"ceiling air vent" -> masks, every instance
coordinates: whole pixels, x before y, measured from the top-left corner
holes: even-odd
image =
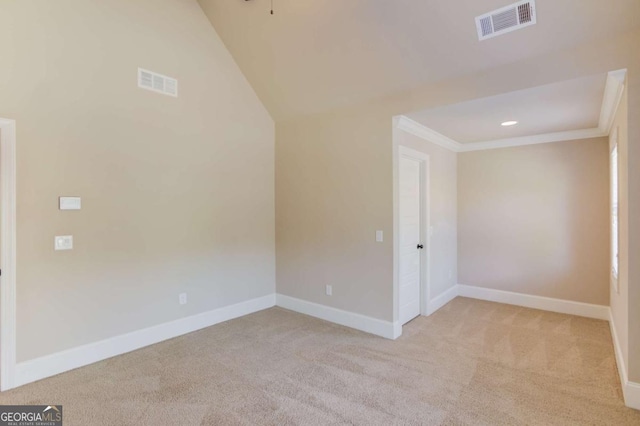
[[[178,97],[178,83],[176,79],[143,69],[139,68],[138,71],[138,87],[174,97]]]
[[[532,25],[536,23],[535,4],[535,0],[528,0],[519,2],[506,7],[501,8],[480,16],[476,17],[476,23],[479,39],[484,40]]]

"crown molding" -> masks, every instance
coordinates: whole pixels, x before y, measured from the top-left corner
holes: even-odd
[[[466,143],[460,143],[425,126],[403,115],[394,118],[394,123],[397,128],[454,152],[464,152],[531,145],[603,137],[608,136],[611,130],[624,91],[627,69],[608,72],[598,127],[594,128],[567,131],[512,138]]]
[[[394,120],[397,128],[432,143],[455,152],[461,152],[463,149],[463,145],[407,117],[403,115],[395,118]]]
[[[425,140],[455,152],[469,152],[474,151],[522,146],[566,141],[595,138],[607,136],[608,132],[604,132],[597,128],[585,129],[543,134],[530,136],[478,142],[468,143],[463,144],[453,140],[405,116],[399,116],[395,121],[397,128]]]
[[[608,73],[600,116],[598,128],[607,135],[610,133],[617,111],[621,101],[624,90],[627,71],[625,68],[620,70],[612,71]]]
[[[496,140],[463,144],[460,152],[467,152],[472,151],[493,149],[531,145],[576,140],[602,137],[608,135],[597,128],[586,129],[552,133]]]

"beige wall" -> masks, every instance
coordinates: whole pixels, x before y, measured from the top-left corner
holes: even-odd
[[[393,144],[395,150],[399,146],[404,146],[429,155],[429,202],[428,206],[430,223],[432,234],[429,238],[430,258],[429,273],[430,299],[434,299],[458,283],[457,274],[458,268],[457,247],[457,154],[400,129],[394,128],[393,133]]]
[[[268,294],[275,290],[274,203],[274,124],[230,56],[195,0],[52,0],[0,1],[0,116],[17,120],[18,189],[17,357],[21,361]],[[180,94],[178,99],[137,89],[136,76],[138,66],[178,78]],[[58,195],[82,195],[83,209],[78,212],[60,212],[57,208]],[[53,252],[54,235],[74,235],[74,251]],[[180,307],[177,294],[187,291],[189,303]]]
[[[458,154],[458,244],[459,280],[461,284],[602,305],[609,305],[609,185],[608,142],[606,138],[593,139],[470,152]]]
[[[627,78],[628,86],[627,102],[628,126],[628,153],[627,158],[623,159],[627,166],[628,198],[628,254],[627,252],[629,274],[627,307],[629,318],[628,325],[629,350],[628,348],[629,379],[636,383],[640,383],[640,250],[640,115],[640,50],[637,42],[635,46],[626,46],[628,55],[634,59]]]
[[[387,132],[391,141],[391,118],[386,121],[386,128],[362,126],[346,116],[326,120],[317,118],[277,126],[276,161],[276,195],[277,291],[282,294],[390,321],[393,315],[392,260],[392,206],[389,202],[392,190],[391,144],[370,144],[381,132]],[[375,230],[382,230],[385,236],[384,243],[375,243]],[[326,284],[333,285],[333,296],[325,296]]]
[[[628,369],[629,317],[629,210],[628,152],[629,152],[628,125],[628,90],[625,89],[613,125],[613,129],[618,129],[619,185],[619,268],[618,286],[619,290],[617,292],[611,284],[610,288],[610,304],[616,332],[620,344],[626,370]],[[609,144],[609,150],[613,149],[613,139]]]
[[[393,224],[392,157],[392,143],[391,117],[413,111],[451,104],[628,67],[630,76],[629,115],[640,116],[640,52],[636,49],[640,39],[640,32],[635,31],[613,39],[602,39],[570,49],[504,66],[485,72],[422,87],[409,92],[326,113],[278,122],[276,132],[276,152],[277,292],[387,320],[393,320],[393,288],[392,239],[387,237],[383,244],[376,244],[371,237],[376,229],[383,229],[388,237]],[[328,281],[340,283],[341,293],[330,298],[324,295],[324,283]],[[640,270],[635,280],[630,274],[630,295],[640,296]],[[640,140],[640,121],[630,122],[629,136]],[[630,188],[630,203],[640,211],[640,193]],[[631,240],[629,256],[637,271],[640,246],[634,252]],[[640,151],[637,156],[629,155],[630,168],[640,169]],[[640,228],[630,236],[640,245]],[[640,359],[640,332],[638,334],[636,355]],[[640,376],[640,361],[637,372]]]

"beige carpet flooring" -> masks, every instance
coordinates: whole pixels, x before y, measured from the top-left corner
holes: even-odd
[[[640,425],[640,412],[624,407],[609,329],[607,322],[462,298],[456,299],[429,318],[420,317],[405,326],[402,338],[393,342],[276,307],[0,394],[0,404],[62,404],[66,425],[504,425]]]

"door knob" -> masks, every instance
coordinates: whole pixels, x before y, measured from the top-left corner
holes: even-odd
[[[418,244],[417,247],[417,249],[422,249],[425,247],[421,244]]]

